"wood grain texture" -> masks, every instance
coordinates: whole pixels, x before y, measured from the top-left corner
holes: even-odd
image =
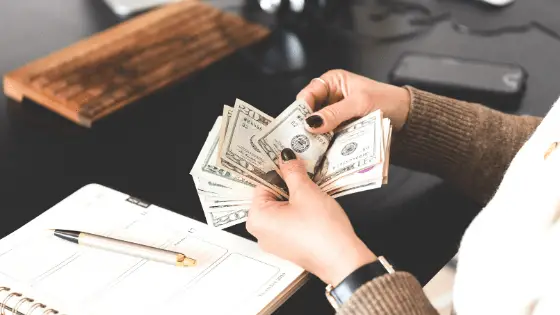
[[[227,13],[196,0],[185,0],[180,2],[170,4],[112,27],[47,56],[34,61],[5,75],[3,80],[4,92],[7,96],[19,102],[26,98],[34,101],[82,126],[91,127],[94,122],[127,105],[138,99],[206,67],[210,64],[223,58],[239,49],[261,40],[269,34],[269,30],[263,26],[251,23],[236,15]]]

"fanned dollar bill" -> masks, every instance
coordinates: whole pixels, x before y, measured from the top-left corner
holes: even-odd
[[[263,151],[254,144],[254,137],[275,119],[243,101],[238,99],[235,103],[234,109],[228,124],[222,146],[221,162],[223,166],[248,178],[253,182],[262,184],[283,197],[288,197],[288,190],[285,183],[277,172],[275,167],[263,152]]]
[[[279,158],[281,151],[285,148],[289,148],[293,150],[297,156],[305,162],[306,168],[308,175],[312,178],[320,166],[324,156],[331,142],[333,134],[332,132],[324,134],[312,134],[305,129],[305,118],[313,112],[307,103],[298,100],[293,103],[284,111],[255,138],[258,145],[274,165],[277,170],[279,166]]]
[[[368,182],[351,186],[347,187],[343,187],[339,189],[333,191],[329,193],[333,198],[337,198],[364,191],[380,188],[382,186],[382,182],[380,181],[375,181],[373,182]]]
[[[219,133],[219,139],[218,154],[216,158],[216,165],[223,167],[223,166],[221,162],[222,150],[223,146],[222,146],[229,124],[231,120],[231,116],[233,115],[233,107],[226,105],[224,105],[223,113],[222,117],[220,130]]]
[[[329,149],[322,163],[320,171],[316,175],[314,180],[319,186],[323,187],[333,182],[338,179],[372,167],[382,161],[383,141],[382,133],[383,131],[381,112],[378,110],[346,126],[336,132],[332,145]]]
[[[225,188],[231,188],[235,189],[236,193],[242,194],[245,193],[250,194],[255,186],[256,185],[246,178],[229,170],[224,169],[215,165],[215,163],[219,149],[218,145],[219,139],[219,127],[222,119],[221,115],[215,122],[213,127],[208,135],[207,139],[190,173],[193,176],[207,180],[209,180],[217,186],[221,186]]]
[[[208,219],[211,225],[212,226],[217,228],[224,229],[240,223],[246,222],[248,216],[249,208],[247,207],[245,208],[232,211],[212,212],[209,213]]]
[[[365,183],[383,182],[383,185],[387,183],[388,166],[389,166],[388,159],[384,159],[382,164],[377,164],[371,167],[368,167],[348,175],[321,187],[325,191],[329,194],[333,195],[338,190],[344,188],[349,191],[353,187],[362,185]],[[383,141],[384,149],[382,150],[383,154],[382,153],[383,158],[388,157],[390,147],[389,145],[391,137],[391,128],[389,119],[385,118],[383,121]],[[376,185],[369,185],[370,189],[378,188]]]
[[[221,230],[246,221],[251,207],[254,190],[257,185],[262,185],[275,194],[280,201],[289,198],[289,190],[279,174],[279,154],[285,148],[291,148],[300,159],[304,161],[308,175],[322,191],[335,198],[379,188],[388,183],[388,176],[392,127],[388,118],[384,118],[381,112],[377,111],[338,128],[335,132],[319,135],[311,134],[305,128],[303,120],[313,112],[304,101],[296,101],[287,107],[278,117],[274,118],[243,101],[238,99],[233,107],[224,104],[222,114],[214,123],[197,159],[190,172],[208,225]]]
[[[220,229],[224,229],[232,226],[238,224],[240,224],[246,221],[248,216],[249,206],[242,207],[238,207],[233,209],[229,209],[225,208],[212,210],[206,207],[204,201],[203,203],[204,194],[198,194],[203,208],[204,215],[206,219],[208,225]],[[197,184],[196,179],[195,181],[195,187]]]
[[[222,229],[238,224],[242,223],[246,221],[249,207],[245,207],[242,209],[223,209],[212,211],[205,205],[204,200],[204,196],[212,193],[204,192],[200,192],[200,179],[193,176],[193,180],[196,188],[197,188],[199,197],[208,226],[209,225],[216,228]]]

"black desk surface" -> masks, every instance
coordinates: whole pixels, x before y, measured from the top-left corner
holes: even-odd
[[[518,63],[529,71],[528,89],[520,113],[544,115],[559,93],[557,75],[560,71],[560,24],[557,20],[560,6],[551,0],[519,2],[505,9],[492,9],[469,0],[417,1],[423,8],[409,7],[383,23],[368,18],[381,12],[364,1],[336,12],[329,25],[341,25],[345,31],[323,31],[318,24],[292,26],[295,34],[291,41],[300,41],[306,68],[294,73],[273,74],[262,72],[251,52],[234,55],[175,86],[138,102],[133,109],[90,130],[84,129],[31,102],[18,104],[0,96],[0,236],[5,236],[84,185],[94,182],[108,186],[202,221],[203,215],[189,172],[213,122],[221,113],[223,104],[232,104],[237,96],[275,116],[292,101],[298,91],[312,78],[331,68],[342,68],[384,81],[399,55],[408,50],[439,53],[472,58]],[[354,222],[358,232],[377,253],[389,256],[398,267],[412,272],[425,284],[455,253],[462,233],[478,209],[435,177],[391,166],[389,185],[379,190],[354,195],[339,200]],[[0,73],[4,73],[119,22],[100,1],[94,0],[6,1],[0,10]],[[323,296],[324,285],[314,279],[279,310],[281,314],[333,313]],[[443,18],[417,36],[398,40],[382,40],[378,37],[416,31],[407,22],[426,13],[425,7]],[[228,230],[250,238],[242,224]],[[478,32],[460,33],[460,24]]]

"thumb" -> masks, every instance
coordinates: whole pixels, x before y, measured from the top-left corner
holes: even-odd
[[[256,206],[258,208],[276,202],[277,200],[276,196],[268,189],[261,185],[257,185],[253,193],[252,206]]]
[[[284,148],[281,153],[281,160],[279,164],[280,174],[284,180],[287,186],[291,197],[294,192],[299,190],[309,184],[311,181],[306,170],[305,165],[302,160],[298,159],[295,153],[289,148]]]
[[[353,101],[350,97],[325,107],[306,118],[306,128],[310,133],[321,134],[332,131],[342,123],[352,118],[360,116],[362,111],[360,107],[360,102]]]

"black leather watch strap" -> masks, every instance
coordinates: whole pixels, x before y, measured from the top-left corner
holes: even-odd
[[[391,267],[382,256],[375,261],[362,266],[350,274],[340,283],[332,289],[331,294],[336,301],[340,305],[344,304],[353,294],[356,291],[364,284],[373,279],[380,276],[393,272]],[[381,261],[382,260],[386,261],[387,266]]]

